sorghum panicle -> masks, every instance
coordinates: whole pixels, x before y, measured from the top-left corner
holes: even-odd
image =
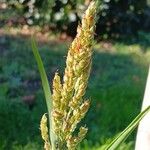
[[[72,43],[69,49],[66,61],[66,66],[64,75],[63,80],[63,84],[61,84],[60,78],[56,72],[53,82],[53,108],[52,115],[55,126],[54,129],[58,137],[61,137],[62,140],[67,141],[73,132],[76,128],[77,125],[85,115],[88,110],[89,106],[89,101],[84,101],[83,98],[86,89],[89,76],[91,67],[91,57],[93,52],[92,49],[94,34],[95,24],[96,10],[96,6],[95,2],[91,2],[91,3],[84,15],[82,21],[80,26],[79,24],[77,31],[77,35],[73,42]],[[76,143],[77,143],[82,139],[81,137],[85,134],[81,134],[81,130],[79,133],[80,137],[76,139]],[[86,127],[86,131],[87,133],[87,129]]]
[[[81,25],[78,26],[77,33],[76,37],[72,43],[69,49],[66,61],[66,66],[64,75],[62,83],[60,77],[56,72],[53,81],[53,93],[52,97],[53,101],[53,108],[51,116],[52,123],[53,127],[52,128],[56,135],[59,140],[60,145],[64,145],[58,149],[66,147],[70,150],[74,150],[80,141],[84,138],[86,134],[88,129],[85,127],[80,127],[79,132],[77,136],[73,136],[73,132],[74,132],[78,124],[85,115],[89,108],[90,103],[89,100],[82,100],[85,93],[90,72],[91,66],[91,57],[93,52],[92,47],[93,43],[95,26],[96,16],[96,12],[97,6],[95,2],[91,2],[83,17]],[[43,132],[42,128],[45,128],[47,134],[47,127],[46,129],[45,124],[41,123],[41,129],[43,135],[45,135],[45,131]],[[42,136],[46,143],[48,137]]]

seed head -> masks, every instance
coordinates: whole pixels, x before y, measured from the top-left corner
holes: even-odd
[[[75,130],[77,126],[77,125],[85,115],[89,108],[90,103],[89,103],[88,99],[87,101],[83,101],[83,97],[85,93],[91,68],[91,59],[93,51],[92,48],[93,43],[94,39],[94,35],[96,15],[96,11],[97,7],[95,2],[91,2],[88,8],[83,17],[81,24],[78,26],[77,33],[76,37],[72,43],[69,49],[66,61],[66,66],[63,78],[63,80],[62,85],[58,73],[56,73],[53,82],[53,101],[52,120],[54,127],[54,131],[56,135],[60,138],[60,141],[65,142],[69,150],[71,150],[75,149],[79,142],[84,138],[86,133],[87,133],[87,128],[83,127],[81,127],[79,131],[78,136],[74,137],[72,135]]]
[[[41,119],[40,127],[41,131],[41,135],[45,143],[44,142],[44,146],[45,150],[50,150],[50,146],[48,133],[47,120],[46,114],[44,114]]]

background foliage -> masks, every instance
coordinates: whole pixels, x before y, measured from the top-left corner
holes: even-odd
[[[76,32],[77,25],[83,13],[90,1],[91,0],[76,0],[78,1],[70,0],[43,0],[45,1],[37,0],[5,0],[10,7],[12,7],[22,15],[24,16],[24,21],[31,25],[36,24],[40,26],[48,26],[48,28],[58,31],[67,32],[70,36],[75,36]],[[96,33],[97,33],[97,37],[106,39],[107,38],[116,38],[128,36],[135,34],[140,30],[149,31],[150,29],[150,14],[149,1],[145,0],[131,0],[101,0],[100,10]]]

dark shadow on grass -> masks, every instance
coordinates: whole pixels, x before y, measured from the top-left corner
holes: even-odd
[[[146,33],[148,32],[139,32],[136,37],[132,37],[132,36],[128,38],[121,40],[116,41],[126,45],[131,45],[131,47],[134,43],[135,44],[139,45],[142,52],[146,52],[150,50],[150,32]]]

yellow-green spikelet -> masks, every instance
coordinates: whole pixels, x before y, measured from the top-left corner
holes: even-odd
[[[47,120],[46,114],[44,114],[41,119],[40,126],[41,133],[42,139],[43,139],[45,143],[44,144],[44,149],[46,150],[50,150],[50,145],[48,133]]]

